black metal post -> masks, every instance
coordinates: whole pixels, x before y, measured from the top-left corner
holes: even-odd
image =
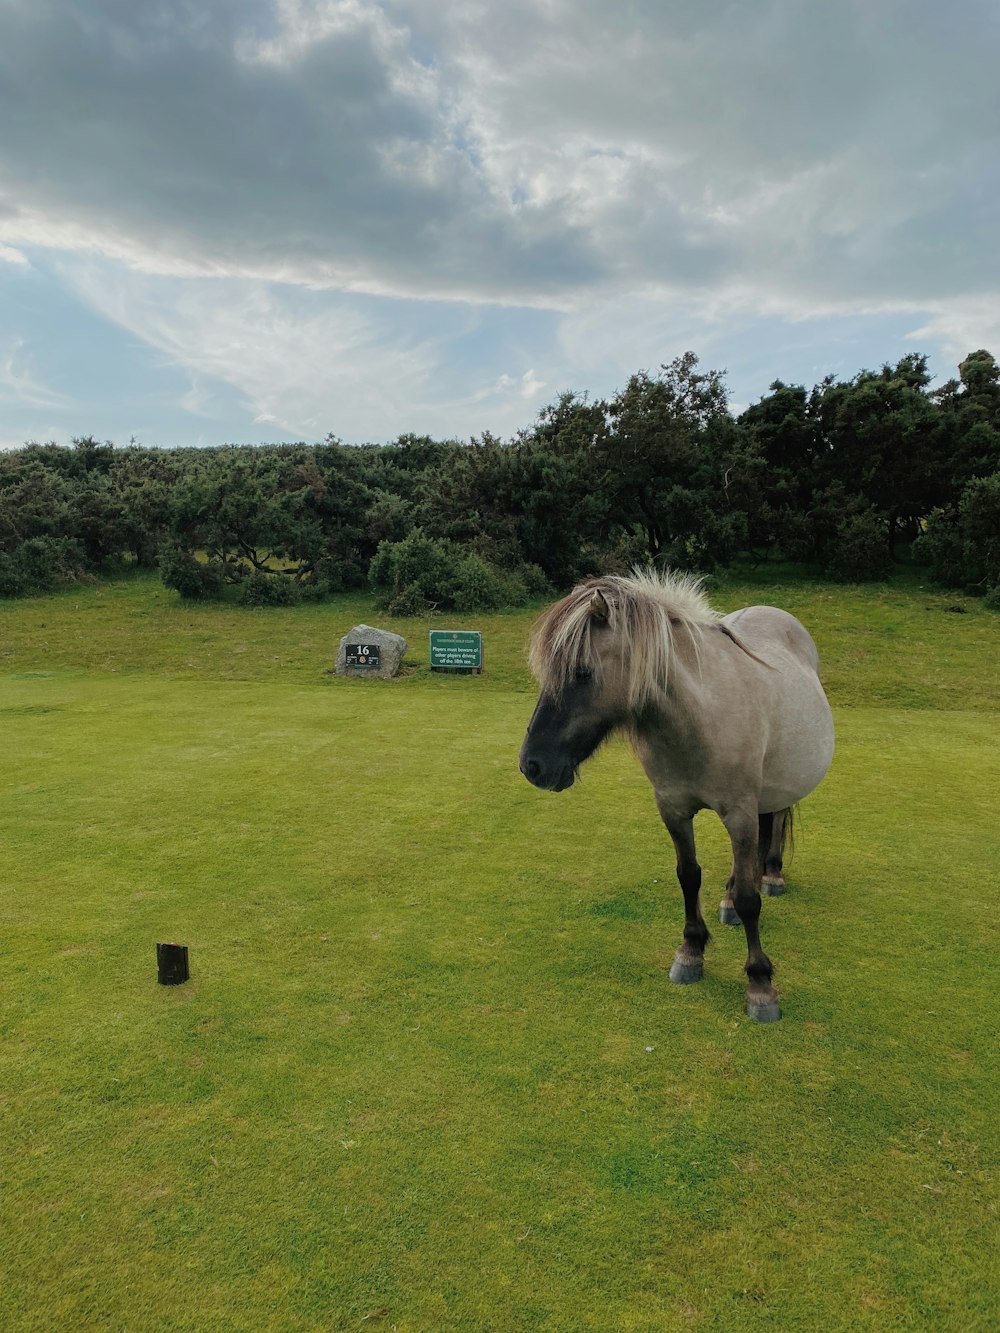
[[[187,946],[170,943],[157,943],[157,955],[158,983],[165,985],[174,985],[181,984],[189,980],[189,963]]]

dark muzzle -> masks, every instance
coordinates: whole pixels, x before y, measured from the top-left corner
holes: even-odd
[[[533,785],[543,790],[562,791],[573,785],[575,773],[572,765],[564,763],[547,767],[538,757],[527,755],[522,748],[519,764],[520,771]]]

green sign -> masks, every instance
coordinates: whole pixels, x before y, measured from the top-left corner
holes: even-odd
[[[430,662],[432,671],[445,671],[471,673],[480,673],[482,669],[482,637],[479,631],[447,631],[430,631]]]

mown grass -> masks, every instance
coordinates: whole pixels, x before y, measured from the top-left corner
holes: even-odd
[[[742,934],[717,927],[702,984],[672,988],[664,976],[682,923],[668,846],[643,777],[623,745],[608,747],[569,794],[539,794],[518,776],[515,755],[534,698],[523,655],[532,612],[481,618],[488,674],[447,679],[427,673],[426,622],[404,622],[411,673],[385,685],[328,677],[339,637],[356,622],[386,623],[361,596],[286,612],[186,606],[142,577],[0,607],[0,823],[4,933],[0,1052],[0,1127],[5,1147],[0,1212],[0,1323],[5,1329],[258,1330],[964,1329],[997,1326],[996,878],[1000,776],[1000,617],[908,583],[865,590],[836,589],[784,579],[720,583],[719,606],[771,600],[794,610],[816,631],[838,720],[838,755],[828,780],[804,806],[788,895],[765,903],[763,929],[783,997],[783,1023],[761,1028],[742,1017]],[[698,822],[709,909],[729,867],[722,828],[705,816]],[[156,940],[189,944],[193,981],[177,990],[155,985]]]

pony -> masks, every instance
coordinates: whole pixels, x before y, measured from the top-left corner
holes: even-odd
[[[775,1022],[782,1016],[770,961],[760,943],[761,888],[768,896],[784,892],[783,859],[794,806],[817,787],[833,760],[833,717],[820,680],[818,652],[809,633],[793,615],[772,606],[753,606],[722,616],[711,607],[697,578],[685,574],[636,569],[630,576],[609,575],[584,581],[542,614],[532,633],[529,662],[541,690],[519,754],[519,770],[534,786],[559,793],[573,784],[580,766],[614,732],[625,732],[652,786],[659,814],[673,842],[685,914],[683,937],[668,974],[672,982],[688,985],[701,979],[709,933],[700,909],[701,868],[696,857],[693,816],[704,808],[716,812],[732,843],[732,869],[720,909],[722,923],[743,926],[746,935],[747,1015],[761,1022]]]

